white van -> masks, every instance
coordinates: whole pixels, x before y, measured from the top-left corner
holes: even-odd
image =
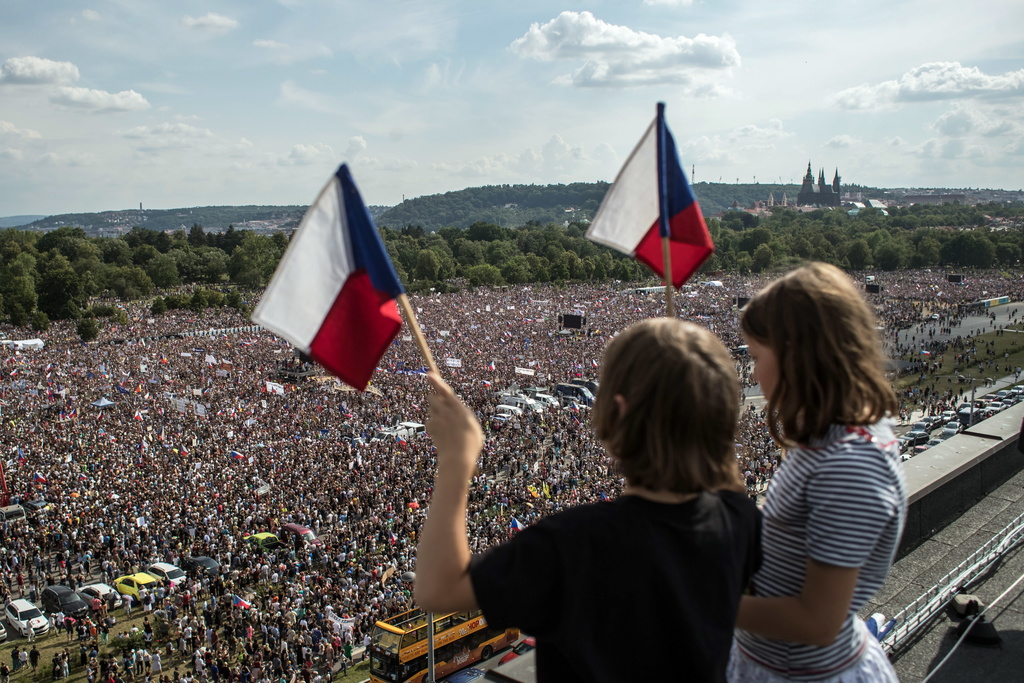
[[[24,508],[20,505],[15,504],[0,508],[0,520],[7,521],[14,521],[26,519],[26,514]]]
[[[496,408],[496,414],[501,415],[508,415],[519,416],[523,414],[523,410],[516,406],[509,405],[503,404],[499,404]]]
[[[560,407],[560,404],[557,398],[549,394],[541,393],[533,394],[533,399],[540,403],[545,404],[549,407]]]
[[[530,410],[536,412],[543,412],[545,407],[535,400],[521,396],[507,395],[501,397],[501,404],[519,407],[524,411]]]

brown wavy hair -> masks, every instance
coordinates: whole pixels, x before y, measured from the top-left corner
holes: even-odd
[[[807,443],[810,439],[823,437],[831,424],[858,426],[872,424],[897,409],[897,400],[884,374],[884,364],[875,318],[849,277],[835,266],[812,262],[771,283],[749,301],[740,320],[744,336],[770,348],[777,357],[779,378],[772,395],[767,397],[768,426],[774,441],[785,446]]]
[[[725,347],[712,333],[693,324],[676,319],[660,318],[641,321],[614,337],[605,350],[592,420],[596,434],[619,466],[628,483],[652,490],[686,494],[737,486],[739,471],[734,455],[735,433],[738,417],[738,384],[734,362]],[[621,414],[614,396],[624,397],[627,409]]]

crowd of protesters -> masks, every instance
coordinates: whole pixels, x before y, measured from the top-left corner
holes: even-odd
[[[401,422],[425,422],[427,389],[417,349],[405,327],[383,358],[369,390],[362,395],[319,373],[311,377],[288,343],[256,328],[235,310],[173,311],[154,318],[142,306],[127,304],[128,326],[106,325],[95,343],[82,344],[69,323],[54,323],[37,351],[0,347],[0,455],[12,503],[36,501],[27,523],[0,522],[0,598],[35,598],[48,583],[76,586],[142,571],[154,561],[178,564],[185,556],[210,556],[223,565],[218,575],[143,592],[132,608],[145,611],[146,647],[119,662],[82,655],[91,677],[169,681],[226,680],[247,683],[298,676],[316,683],[334,666],[351,664],[353,646],[366,645],[374,622],[410,607],[410,588],[401,577],[414,569],[416,536],[429,500],[434,463],[429,436],[389,437],[383,429]],[[617,496],[622,483],[590,429],[586,406],[579,404],[503,418],[494,413],[502,390],[595,378],[602,348],[611,336],[631,323],[664,313],[663,293],[641,293],[619,284],[612,286],[519,287],[410,297],[441,372],[486,424],[486,442],[468,507],[473,552],[505,539],[513,526],[564,508]],[[951,326],[969,303],[987,294],[1023,299],[1022,283],[997,276],[969,278],[964,285],[948,285],[942,273],[914,272],[888,274],[881,294],[869,296],[886,331],[895,332],[939,312],[938,325]],[[750,368],[738,330],[737,297],[749,297],[768,279],[734,276],[692,285],[676,296],[678,315],[708,327],[736,352],[737,372],[748,386]],[[735,454],[752,495],[765,488],[781,457],[769,437],[763,409],[751,402],[742,410]],[[245,538],[293,522],[311,528],[323,544],[286,541],[287,548],[266,553]],[[570,312],[586,317],[581,329],[560,329],[559,316]],[[109,629],[101,618],[90,635],[104,643]],[[154,643],[150,616],[168,631]],[[950,342],[947,352],[966,353],[968,340]],[[36,335],[6,327],[8,340]]]

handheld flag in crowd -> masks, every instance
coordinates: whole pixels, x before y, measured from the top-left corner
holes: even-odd
[[[514,517],[512,517],[509,528],[510,528],[511,532],[516,532],[521,531],[527,527]]]
[[[713,252],[714,246],[696,198],[680,164],[674,140],[664,120],[663,104],[659,102],[657,115],[619,173],[604,199],[586,235],[588,239],[633,256],[675,287],[680,288]],[[661,239],[668,237],[672,272],[666,276]]]
[[[402,323],[396,300],[404,289],[346,164],[342,164],[306,212],[263,297],[252,316],[253,321],[285,338],[340,379],[361,391],[365,389],[380,359],[399,331]]]
[[[40,472],[36,471],[33,477],[33,483],[44,484],[48,481]]]
[[[233,594],[232,604],[234,608],[245,609],[249,609],[251,606],[251,604],[236,594]]]

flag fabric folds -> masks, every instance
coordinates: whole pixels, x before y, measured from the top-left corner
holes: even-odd
[[[517,532],[522,530],[526,528],[526,526],[513,516],[509,527],[511,532]]]
[[[664,121],[659,104],[659,116],[652,122],[606,194],[586,236],[592,240],[633,256],[648,266],[658,275],[678,288],[696,271],[713,252],[714,246],[696,198],[680,164],[674,140]],[[664,272],[660,221],[663,211],[669,240],[672,273],[669,278]]]
[[[232,604],[234,608],[245,609],[249,609],[251,606],[251,604],[236,594],[233,594]]]
[[[401,319],[395,299],[405,291],[346,165],[342,164],[304,216],[265,293],[252,316],[252,320],[291,342],[330,372],[357,389],[364,391],[381,357],[400,329]]]

